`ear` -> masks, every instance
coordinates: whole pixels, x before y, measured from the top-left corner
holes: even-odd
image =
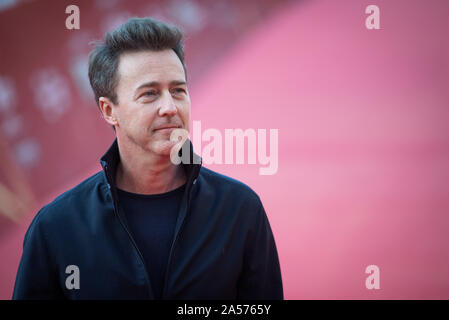
[[[99,106],[103,117],[107,123],[113,126],[117,126],[118,125],[116,113],[116,107],[108,98],[104,97],[100,97],[99,100]]]

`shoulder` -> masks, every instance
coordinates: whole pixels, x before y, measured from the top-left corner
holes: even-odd
[[[204,167],[202,167],[200,173],[201,180],[205,188],[212,190],[224,196],[228,199],[234,201],[244,200],[247,203],[258,207],[262,205],[259,195],[248,185],[238,180]]]
[[[54,226],[64,221],[64,224],[69,223],[73,212],[86,212],[85,208],[91,207],[93,203],[98,201],[100,197],[105,197],[107,186],[105,180],[103,171],[99,171],[72,188],[64,192],[42,207],[36,215],[31,223],[30,227],[37,224],[41,225]]]
[[[80,200],[85,201],[89,199],[93,192],[99,188],[107,188],[103,171],[100,171],[89,177],[77,185],[70,189],[57,196],[54,200],[47,205],[47,207],[54,207],[63,206],[66,204],[73,204],[74,201]]]

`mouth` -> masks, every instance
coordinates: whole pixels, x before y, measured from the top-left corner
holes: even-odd
[[[178,125],[165,125],[167,126],[162,126],[153,130],[156,132],[156,131],[159,132],[170,132],[174,130],[175,129],[177,129],[181,127]]]

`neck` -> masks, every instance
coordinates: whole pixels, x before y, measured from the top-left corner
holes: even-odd
[[[164,193],[176,189],[185,183],[187,179],[182,165],[174,165],[171,161],[169,156],[163,156],[148,152],[140,148],[127,148],[119,144],[120,161],[117,167],[116,180],[116,184],[119,189],[133,193],[144,194],[155,194]]]

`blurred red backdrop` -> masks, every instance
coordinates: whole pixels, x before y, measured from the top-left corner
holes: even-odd
[[[0,147],[1,153],[0,190],[3,214],[0,218],[0,298],[10,299],[25,232],[31,219],[40,207],[100,168],[98,160],[114,138],[113,131],[101,119],[87,80],[88,41],[101,38],[104,32],[133,16],[150,16],[179,24],[187,33],[186,51],[192,104],[191,121],[201,121],[202,129],[246,128],[279,130],[279,167],[276,175],[259,175],[259,165],[208,165],[213,169],[247,183],[261,196],[271,223],[279,251],[286,299],[449,299],[449,136],[447,128],[449,117],[449,42],[447,37],[449,4],[446,0],[418,1],[397,0],[393,1],[213,1],[36,1],[22,1],[0,12]],[[70,4],[79,5],[81,18],[81,30],[67,30],[65,8]],[[380,30],[367,30],[365,7],[374,3],[380,7]],[[373,264],[380,268],[380,290],[367,290],[365,268]]]

